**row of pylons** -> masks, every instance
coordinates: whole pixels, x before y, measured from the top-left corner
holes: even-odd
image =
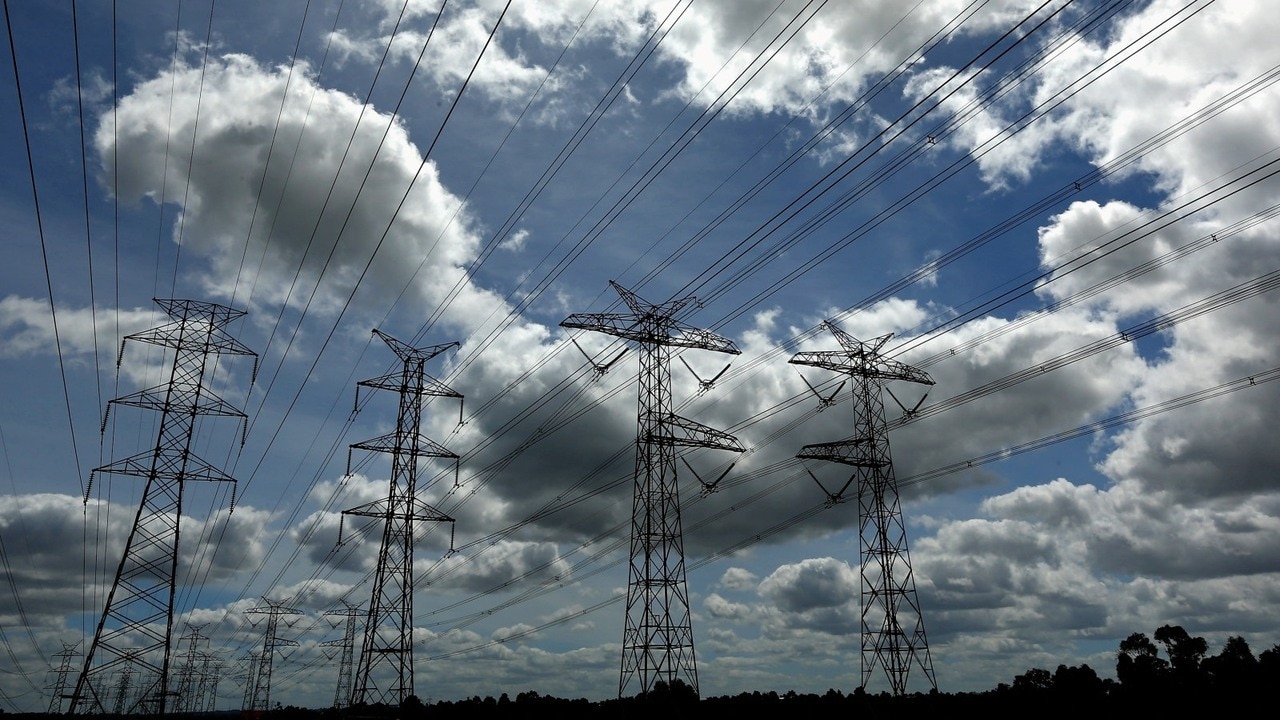
[[[256,354],[226,333],[225,326],[246,313],[213,303],[185,300],[155,300],[172,320],[157,328],[124,337],[118,363],[129,340],[162,346],[174,352],[168,382],[115,400],[108,404],[143,408],[161,413],[154,448],[95,469],[91,474],[114,473],[146,478],[142,498],[99,623],[71,692],[65,693],[71,649],[66,647],[50,713],[67,698],[69,714],[163,714],[213,709],[213,695],[206,675],[196,673],[198,628],[176,673],[172,644],[179,529],[184,484],[188,481],[234,482],[233,478],[190,452],[196,417],[212,415],[239,419],[244,443],[248,416],[211,392],[204,381],[218,355],[252,356],[256,375]],[[746,451],[736,437],[673,413],[670,362],[673,348],[740,354],[733,341],[677,319],[695,300],[693,296],[654,305],[611,281],[629,313],[573,313],[560,326],[605,333],[637,345],[640,353],[635,470],[628,581],[617,697],[650,693],[658,683],[684,682],[697,696],[699,689],[687,584],[675,460],[677,447]],[[910,670],[918,666],[933,689],[937,689],[912,570],[889,446],[881,389],[893,379],[933,385],[927,373],[880,355],[889,335],[863,342],[827,322],[841,350],[797,353],[789,362],[849,375],[854,401],[853,435],[843,440],[804,446],[796,457],[850,465],[853,474],[837,492],[823,487],[831,504],[843,501],[850,487],[856,492],[860,543],[860,689],[882,670],[894,694],[905,694]],[[419,498],[419,458],[451,461],[456,476],[460,457],[420,433],[424,397],[463,397],[425,372],[426,363],[459,343],[414,348],[376,329],[374,333],[398,356],[401,365],[387,374],[357,383],[357,409],[360,388],[391,390],[400,395],[396,430],[352,445],[351,449],[391,454],[392,469],[387,498],[342,512],[381,521],[383,531],[370,602],[363,611],[347,604],[344,639],[332,643],[342,651],[334,706],[398,705],[413,694],[413,548],[416,524],[456,522]],[[267,615],[264,644],[244,672],[245,710],[269,710],[272,658],[291,642],[276,635],[277,619],[299,611],[267,599],[251,612]],[[357,621],[363,614],[360,654],[353,659]]]

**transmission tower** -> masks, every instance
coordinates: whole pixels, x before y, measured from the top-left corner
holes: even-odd
[[[189,710],[194,713],[213,712],[216,706],[217,690],[220,682],[223,663],[222,659],[212,653],[201,653],[201,668],[194,697],[195,701]]]
[[[648,694],[659,680],[670,684],[678,678],[699,693],[687,586],[674,448],[678,446],[745,451],[733,436],[674,414],[671,410],[671,347],[740,354],[731,340],[687,325],[674,316],[694,300],[693,296],[652,305],[615,282],[609,281],[631,313],[578,313],[559,323],[562,327],[597,331],[638,343],[641,351],[638,396],[638,413],[629,574],[618,697],[622,698],[633,681],[639,694]]]
[[[270,689],[274,656],[278,648],[297,646],[298,642],[277,637],[279,618],[285,615],[301,615],[301,611],[285,607],[284,603],[264,598],[264,605],[253,608],[246,612],[253,614],[266,614],[267,619],[262,650],[254,669],[250,673],[249,691],[244,710],[265,712],[271,709],[270,702]]]
[[[343,638],[320,643],[325,647],[339,647],[339,670],[333,704],[335,709],[342,709],[350,702],[353,684],[353,668],[354,646],[358,618],[361,609],[344,601],[344,609],[328,611],[324,615],[345,617]]]
[[[854,433],[846,440],[804,446],[796,457],[834,462],[854,467],[854,472],[838,493],[827,492],[830,503],[840,502],[849,486],[856,483],[860,546],[861,688],[865,689],[876,668],[882,668],[895,695],[904,695],[911,666],[918,665],[935,691],[937,687],[916,590],[886,427],[882,389],[887,381],[902,380],[933,386],[934,382],[925,372],[878,354],[892,335],[885,335],[866,342],[857,340],[830,322],[823,322],[840,343],[842,350],[797,353],[789,363],[817,367],[849,375],[853,389]]]
[[[80,655],[77,649],[79,643],[69,644],[64,642],[62,651],[53,657],[61,659],[56,671],[54,684],[50,687],[51,693],[50,702],[48,710],[49,714],[61,714],[61,704],[65,694],[68,678],[73,667],[71,659]]]
[[[96,472],[129,475],[146,478],[143,495],[100,620],[73,693],[69,712],[104,713],[112,674],[131,661],[137,665],[141,689],[123,711],[129,714],[165,714],[171,693],[169,680],[180,523],[185,482],[192,481],[235,481],[232,477],[197,457],[192,450],[197,416],[208,415],[240,418],[242,446],[247,428],[247,416],[204,387],[205,375],[213,370],[212,358],[222,354],[255,356],[253,352],[226,333],[223,327],[246,313],[216,304],[189,300],[157,299],[156,303],[173,319],[170,323],[123,338],[117,367],[122,360],[126,341],[133,340],[175,350],[167,383],[110,401],[114,404],[153,410],[161,413],[156,447],[96,469],[90,473],[89,491]]]
[[[257,686],[257,678],[261,664],[261,651],[251,651],[237,661],[233,678],[238,682],[244,682],[244,689],[242,705],[242,711],[253,707],[254,692]]]
[[[136,656],[125,653],[123,662],[115,676],[116,680],[114,688],[114,699],[111,712],[119,717],[125,713],[125,709],[131,705],[132,680],[137,673],[135,666]]]
[[[175,707],[176,713],[184,713],[191,712],[197,703],[196,690],[198,668],[197,664],[200,657],[199,644],[201,640],[208,640],[208,636],[203,636],[200,632],[203,626],[193,626],[188,624],[189,633],[182,639],[187,640],[187,652],[183,664],[179,670]]]
[[[382,339],[402,361],[401,369],[357,383],[356,405],[359,409],[359,387],[397,391],[400,396],[396,430],[386,435],[351,445],[351,449],[391,453],[392,469],[387,499],[347,510],[342,514],[382,519],[384,528],[350,705],[382,704],[397,707],[414,692],[413,673],[413,559],[416,522],[454,523],[454,519],[418,498],[419,458],[452,459],[456,484],[460,457],[419,433],[425,396],[463,398],[460,394],[425,373],[425,363],[450,348],[457,346],[456,342],[415,349],[374,328],[373,333]],[[350,475],[350,450],[347,469]]]

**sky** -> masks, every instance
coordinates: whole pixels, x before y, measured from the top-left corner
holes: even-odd
[[[141,497],[141,479],[92,470],[156,445],[157,413],[109,401],[166,381],[169,358],[155,345],[122,339],[168,321],[156,299],[194,299],[246,312],[225,329],[258,357],[219,357],[205,381],[247,418],[202,418],[193,437],[194,451],[236,481],[185,483],[174,635],[198,632],[222,669],[217,709],[242,706],[244,660],[263,646],[267,605],[286,606],[270,701],[322,708],[334,702],[343,606],[368,604],[379,528],[341,511],[386,497],[389,457],[349,448],[396,427],[395,394],[356,387],[399,362],[373,329],[414,347],[458,343],[427,363],[427,372],[463,396],[430,401],[421,432],[460,456],[459,467],[426,466],[418,497],[456,520],[426,528],[415,543],[416,694],[428,701],[528,692],[599,701],[617,696],[636,425],[637,349],[607,335],[561,327],[569,314],[620,311],[612,282],[653,304],[694,296],[679,320],[732,340],[739,354],[681,350],[670,365],[674,411],[735,436],[747,450],[681,450],[681,518],[700,691],[705,698],[749,691],[852,692],[859,682],[857,505],[843,466],[795,458],[801,447],[852,434],[851,388],[832,373],[787,362],[798,352],[838,348],[824,321],[863,341],[891,334],[882,353],[928,373],[934,385],[890,381],[883,396],[909,551],[939,691],[984,692],[1032,668],[1084,665],[1113,678],[1119,640],[1169,623],[1208,640],[1211,655],[1241,635],[1257,654],[1280,643],[1280,476],[1277,296],[1280,178],[1280,17],[1265,0],[819,2],[702,0],[512,2],[141,0],[126,3],[6,0],[0,119],[0,542],[0,706],[9,711],[47,710],[60,662],[88,647]]]

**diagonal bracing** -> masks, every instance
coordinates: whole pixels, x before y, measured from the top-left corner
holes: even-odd
[[[391,454],[393,462],[387,498],[344,511],[344,514],[381,519],[384,525],[371,599],[364,626],[363,641],[352,688],[350,705],[383,705],[398,707],[414,693],[413,668],[413,549],[417,522],[455,522],[452,518],[418,498],[419,461],[423,458],[440,458],[454,463],[455,481],[460,457],[421,434],[419,430],[425,396],[463,398],[459,394],[425,373],[425,363],[459,343],[455,342],[415,349],[374,328],[373,333],[382,339],[402,361],[400,370],[357,383],[359,387],[397,391],[400,396],[396,430],[383,436],[351,445],[351,448]]]
[[[805,445],[796,457],[834,462],[854,467],[853,476],[839,492],[828,496],[838,502],[849,485],[856,483],[860,547],[861,689],[865,688],[878,667],[883,670],[895,695],[904,695],[911,667],[919,666],[933,690],[937,687],[916,589],[890,451],[881,389],[887,381],[900,380],[933,386],[934,382],[925,372],[879,354],[892,335],[885,335],[865,342],[857,340],[830,322],[823,322],[841,344],[841,350],[797,353],[789,363],[821,368],[850,376],[854,398],[854,433],[845,440]]]
[[[160,412],[158,437],[154,448],[95,469],[90,475],[89,492],[94,474],[111,473],[146,478],[143,495],[111,588],[71,698],[69,713],[164,714],[172,709],[175,689],[169,686],[176,577],[179,564],[179,535],[185,483],[193,480],[235,482],[228,474],[197,457],[191,447],[199,415],[234,417],[246,422],[246,416],[204,387],[217,355],[254,355],[256,376],[256,354],[226,333],[225,326],[246,313],[209,302],[159,298],[155,302],[173,319],[170,323],[123,338],[118,364],[123,358],[125,343],[130,340],[161,346],[175,351],[167,383],[110,401],[115,404]]]
[[[579,313],[561,322],[561,327],[592,330],[639,343],[641,352],[638,397],[638,427],[631,532],[630,563],[619,687],[620,699],[635,682],[638,694],[649,694],[660,681],[671,687],[679,679],[699,694],[687,585],[674,450],[675,446],[745,451],[735,437],[672,413],[670,359],[672,347],[740,353],[730,340],[680,322],[674,316],[694,300],[693,296],[652,305],[611,280],[611,284],[632,312],[628,313]]]

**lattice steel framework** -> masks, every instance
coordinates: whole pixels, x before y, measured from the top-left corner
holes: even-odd
[[[258,656],[256,666],[251,672],[251,680],[245,703],[245,710],[265,712],[271,709],[270,696],[274,659],[278,649],[285,647],[294,647],[298,645],[295,640],[278,638],[278,627],[281,616],[290,615],[302,615],[300,611],[285,606],[284,601],[273,601],[264,597],[264,604],[246,611],[251,614],[266,614],[267,618],[261,654]]]
[[[851,376],[854,402],[854,433],[846,440],[804,446],[796,457],[834,462],[854,467],[854,473],[838,493],[828,495],[837,502],[850,485],[856,483],[860,545],[861,686],[864,690],[878,667],[882,668],[895,695],[904,695],[911,666],[918,665],[935,691],[936,682],[914,580],[887,433],[882,391],[884,383],[898,379],[932,386],[934,382],[925,372],[878,354],[892,335],[885,335],[866,342],[857,340],[830,322],[824,323],[843,348],[838,351],[800,352],[789,363],[827,369]]]
[[[357,619],[361,612],[359,607],[344,602],[344,609],[328,611],[325,615],[345,617],[343,624],[344,630],[343,637],[336,640],[326,641],[320,644],[325,647],[337,647],[339,651],[339,670],[333,703],[334,708],[341,709],[347,706],[352,697],[353,677],[354,642],[358,623]]]
[[[200,670],[194,695],[194,701],[191,707],[192,713],[212,712],[216,710],[217,690],[220,682],[223,665],[223,660],[213,653],[201,653]]]
[[[79,656],[78,643],[68,644],[64,642],[62,651],[53,657],[62,659],[56,669],[54,684],[49,688],[51,692],[50,703],[48,709],[48,714],[57,714],[61,713],[62,700],[66,697],[65,692],[68,679],[73,668],[71,659]]]
[[[399,705],[414,693],[412,624],[413,620],[413,559],[416,522],[454,523],[454,519],[417,498],[420,458],[452,460],[456,479],[460,457],[419,432],[425,396],[460,398],[464,397],[425,373],[425,363],[450,348],[458,346],[456,342],[415,349],[374,328],[373,333],[382,339],[403,362],[400,370],[357,383],[356,407],[359,407],[359,387],[398,391],[400,398],[396,430],[385,435],[350,446],[354,448],[392,454],[392,470],[387,499],[347,510],[343,514],[383,519],[384,529],[350,705]]]
[[[170,323],[123,338],[117,365],[122,361],[125,344],[130,340],[161,346],[175,351],[167,383],[110,401],[114,404],[153,410],[161,413],[156,447],[91,471],[89,492],[95,473],[113,473],[147,478],[142,498],[99,623],[72,695],[69,713],[108,713],[108,698],[114,689],[116,703],[125,714],[165,714],[172,693],[169,684],[176,578],[179,560],[179,536],[184,487],[187,481],[235,482],[233,478],[196,456],[192,448],[198,416],[228,416],[242,420],[241,445],[247,430],[247,416],[203,386],[214,357],[221,355],[255,356],[254,375],[257,369],[256,355],[223,329],[246,312],[211,303],[190,300],[156,299],[156,303],[173,319]],[[126,692],[111,677],[122,670],[127,673]],[[140,691],[131,692],[135,673]]]
[[[620,699],[634,682],[638,694],[648,694],[659,680],[671,684],[678,678],[698,693],[695,651],[688,598],[675,453],[676,446],[745,451],[734,436],[674,414],[671,410],[671,347],[740,354],[733,341],[679,322],[674,316],[696,299],[691,296],[661,304],[650,304],[615,282],[609,282],[632,312],[628,313],[576,313],[560,323],[562,327],[596,331],[633,341],[640,346],[637,434],[628,585],[619,688]]]
[[[175,712],[180,713],[192,712],[198,703],[197,692],[200,659],[202,654],[199,649],[200,641],[210,639],[199,632],[204,626],[193,626],[187,623],[188,633],[182,638],[187,641],[187,651],[183,665],[179,668],[175,707]]]

